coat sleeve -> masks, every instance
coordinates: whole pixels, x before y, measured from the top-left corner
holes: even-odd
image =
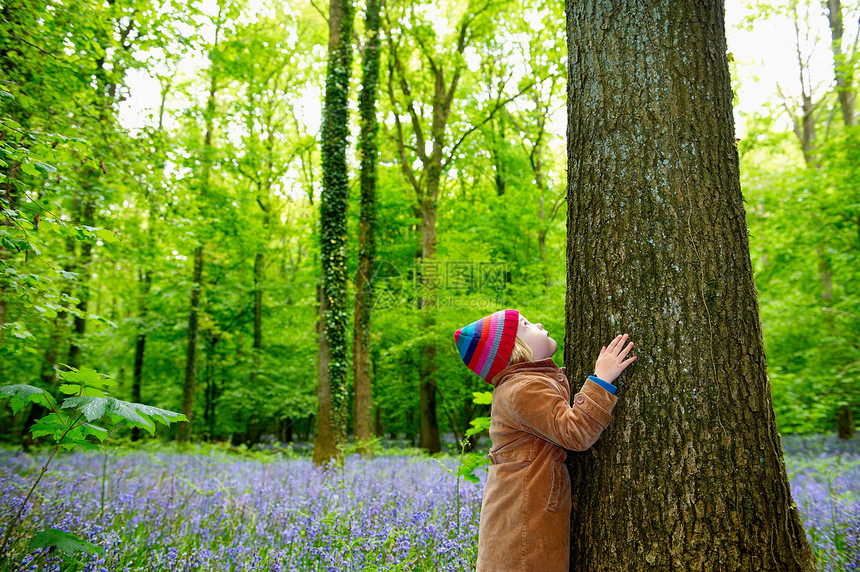
[[[550,380],[535,377],[524,381],[511,395],[510,402],[511,413],[515,420],[522,424],[524,429],[565,449],[576,451],[585,451],[595,443],[612,419],[611,412],[618,399],[593,381],[587,380],[575,396],[572,406]]]

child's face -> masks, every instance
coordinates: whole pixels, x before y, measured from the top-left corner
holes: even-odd
[[[533,352],[535,362],[550,357],[557,351],[557,342],[549,336],[547,331],[543,329],[542,324],[532,324],[520,313],[517,332],[517,336],[531,348]]]

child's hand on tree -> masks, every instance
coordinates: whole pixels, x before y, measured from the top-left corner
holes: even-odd
[[[596,361],[594,375],[604,381],[611,383],[620,375],[629,364],[636,360],[637,356],[624,359],[632,348],[634,344],[631,342],[624,348],[624,342],[628,339],[628,334],[619,335],[607,346],[602,347],[600,354]]]

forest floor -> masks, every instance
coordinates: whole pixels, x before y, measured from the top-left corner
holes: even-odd
[[[28,552],[25,539],[48,526],[68,531],[103,548],[101,553],[85,557],[79,569],[97,572],[128,570],[162,571],[291,570],[309,571],[392,570],[474,570],[484,470],[478,470],[482,481],[474,484],[452,476],[438,463],[422,455],[384,455],[368,460],[349,455],[343,466],[325,474],[305,458],[249,452],[238,454],[211,447],[197,447],[192,454],[163,449],[130,451],[111,449],[106,453],[67,453],[55,459],[24,513],[13,549],[14,570],[60,571],[61,561],[52,548]],[[822,571],[858,570],[860,560],[860,436],[845,442],[834,438],[786,436],[783,441],[793,497],[799,506]],[[0,449],[0,523],[9,523],[47,456]],[[458,459],[449,456],[442,461],[447,468],[455,468]]]

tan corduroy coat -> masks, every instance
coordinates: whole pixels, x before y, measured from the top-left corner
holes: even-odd
[[[492,461],[483,497],[480,521],[477,572],[546,572],[567,571],[569,567],[571,492],[570,476],[564,463],[568,450],[585,451],[593,445],[612,419],[611,413],[618,398],[588,379],[571,401],[569,384],[562,368],[557,367],[551,358],[535,362],[525,362],[509,366],[493,378],[494,389],[489,434],[493,445],[489,455]]]

